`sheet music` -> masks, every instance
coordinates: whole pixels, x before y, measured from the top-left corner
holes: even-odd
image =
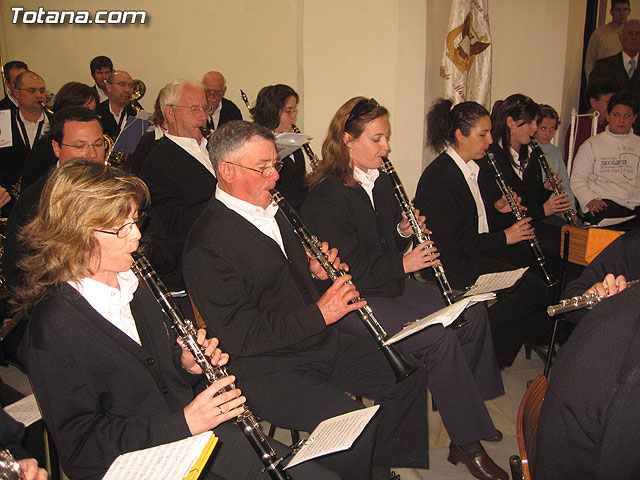
[[[129,116],[115,141],[113,149],[114,152],[122,152],[130,155],[134,152],[137,145],[150,124],[150,120],[144,119],[143,111],[141,111],[139,115],[135,117]]]
[[[180,480],[187,477],[205,448],[214,435],[213,431],[208,431],[196,436],[188,437],[182,440],[146,449],[131,452],[118,456],[102,480]]]
[[[12,147],[12,138],[11,115],[11,110],[0,110],[0,148],[8,147]]]
[[[32,394],[4,408],[4,411],[17,421],[24,424],[27,427],[32,424],[41,419],[41,414],[34,395]]]
[[[475,283],[469,289],[464,295],[465,297],[475,295],[496,291],[508,288],[512,286],[522,277],[529,267],[519,269],[501,272],[490,273],[479,276]]]
[[[348,449],[358,437],[369,422],[380,406],[376,405],[371,407],[356,410],[352,412],[327,419],[320,423],[314,430],[304,444],[284,469],[287,469],[308,460],[332,453]]]
[[[434,324],[439,323],[445,327],[453,323],[466,308],[476,303],[496,298],[494,293],[485,293],[483,294],[475,295],[464,297],[460,300],[421,319],[411,322],[405,326],[397,333],[384,342],[384,345],[389,345],[397,342]]]
[[[299,149],[302,145],[308,142],[312,138],[308,135],[300,133],[283,132],[275,134],[275,141],[279,159],[282,159]]]

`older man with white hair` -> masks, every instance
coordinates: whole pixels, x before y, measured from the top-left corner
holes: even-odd
[[[187,80],[176,80],[165,87],[160,98],[160,104],[167,127],[167,132],[148,156],[141,167],[140,176],[150,189],[153,213],[161,220],[166,235],[182,246],[190,229],[213,194],[217,183],[207,150],[207,139],[203,137],[201,130],[206,124],[207,102],[203,83]],[[180,268],[172,278],[164,278],[170,289],[184,289]]]
[[[205,74],[202,81],[205,87],[205,91],[209,108],[207,120],[207,127],[212,130],[218,128],[225,123],[232,120],[242,120],[242,115],[238,107],[230,100],[224,98],[227,89],[226,80],[222,73],[215,71],[211,71]]]

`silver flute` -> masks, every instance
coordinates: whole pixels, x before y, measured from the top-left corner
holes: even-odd
[[[202,347],[197,343],[197,331],[192,322],[182,314],[166,287],[146,258],[146,257],[135,251],[131,256],[135,259],[131,269],[143,280],[154,296],[166,316],[171,320],[173,327],[202,370],[209,384],[228,376],[227,372],[225,367],[212,364],[210,360],[205,354]],[[273,480],[292,480],[291,476],[284,469],[282,463],[283,458],[279,458],[263,432],[257,420],[249,408],[243,404],[243,413],[235,419],[237,423],[264,465],[263,471],[267,472]],[[235,385],[231,384],[220,391],[221,393],[235,389]]]
[[[545,156],[537,140],[533,137],[530,137],[530,142],[533,152],[535,152],[546,177],[550,184],[554,195],[557,196],[563,193],[559,188],[553,173]],[[569,208],[562,212],[563,215],[568,224],[572,226],[577,226],[577,218],[576,213],[573,209]]]
[[[431,241],[430,235],[422,231],[416,216],[414,207],[408,197],[392,163],[386,156],[382,161],[381,170],[389,176],[394,188],[394,194],[404,215],[409,222],[416,240],[420,244]],[[452,305],[455,300],[455,296],[447,278],[443,265],[439,262],[431,267],[436,278],[439,288],[444,299],[448,305]],[[461,315],[456,321],[451,324],[450,328],[458,328],[470,322]]]
[[[558,304],[547,306],[547,312],[550,317],[577,310],[584,308],[592,307],[610,295],[602,296],[597,293],[587,293],[562,300]],[[640,282],[640,278],[632,281],[627,282],[627,287]]]
[[[517,202],[512,189],[508,186],[492,152],[486,150],[486,156],[495,173],[495,179],[502,194],[505,198],[518,222],[526,217]],[[537,239],[535,235],[529,239],[529,243],[549,287],[555,285],[558,281],[552,279],[546,267],[546,260]]]
[[[274,201],[287,219],[300,239],[306,251],[318,261],[327,274],[330,280],[334,281],[341,276],[345,276],[345,272],[334,267],[327,255],[322,249],[322,244],[315,236],[310,233],[296,212],[281,194],[276,189],[271,189],[270,193]],[[384,329],[379,323],[368,304],[356,311],[364,325],[374,338],[379,348],[385,356],[393,369],[397,382],[401,381],[418,368],[411,364],[391,345],[383,345],[388,336]],[[355,303],[363,300],[359,297],[348,302]],[[349,280],[349,284],[353,285],[353,281]]]

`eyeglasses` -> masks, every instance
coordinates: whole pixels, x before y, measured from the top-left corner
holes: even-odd
[[[134,225],[137,225],[138,231],[142,229],[146,220],[147,215],[143,212],[139,214],[137,219],[132,222],[128,222],[119,228],[114,231],[103,230],[99,229],[95,229],[95,231],[113,235],[115,235],[119,238],[123,239],[127,237],[132,231]]]
[[[39,88],[29,87],[31,88],[17,88],[17,90],[22,90],[26,91],[31,94],[35,94],[37,92],[41,94],[45,94],[46,93],[46,89],[45,87]]]
[[[260,173],[263,178],[268,178],[272,173],[274,169],[278,173],[281,169],[284,163],[280,160],[276,160],[273,164],[259,169],[249,167],[232,162],[226,161],[223,163],[228,163],[239,167],[254,171]]]
[[[128,87],[132,89],[134,88],[134,83],[131,83],[122,81],[120,82],[106,82],[114,85],[118,85],[122,88],[124,88]]]
[[[209,110],[209,106],[207,105],[193,105],[189,106],[183,105],[171,105],[172,107],[187,108],[193,114],[197,114],[201,112],[203,112],[207,113]]]
[[[298,109],[296,108],[286,108],[282,110],[284,111],[283,112],[287,114],[287,115],[291,115],[295,113],[296,114],[298,113]]]
[[[207,89],[205,90],[206,96],[223,96],[225,92],[222,90],[215,90]]]
[[[371,112],[375,108],[379,106],[378,102],[374,98],[360,100],[354,107],[353,107],[345,123],[345,129],[350,123],[367,114]]]
[[[91,147],[95,151],[97,151],[104,148],[105,143],[103,138],[93,143],[81,144],[69,144],[61,143],[61,145],[67,146],[71,148],[75,149],[80,152],[87,153]]]

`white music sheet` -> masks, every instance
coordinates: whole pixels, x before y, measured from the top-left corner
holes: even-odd
[[[285,469],[292,467],[308,460],[329,454],[348,449],[358,437],[377,411],[380,406],[376,405],[364,409],[360,409],[341,415],[324,420],[314,430],[304,444],[294,456]]]
[[[214,433],[209,431],[198,435],[186,438],[182,440],[145,449],[131,452],[118,456],[109,469],[103,480],[181,480],[187,476]]]
[[[312,138],[308,135],[300,133],[283,132],[275,134],[275,141],[279,159],[283,159],[300,148]]]
[[[511,287],[522,277],[529,267],[525,267],[519,269],[501,272],[490,273],[479,276],[475,283],[472,285],[464,295],[465,297],[475,295],[493,292]]]
[[[4,411],[17,421],[24,424],[27,427],[32,424],[41,419],[41,414],[34,395],[32,394],[4,408]]]
[[[389,345],[397,342],[432,325],[439,323],[445,327],[453,323],[466,308],[476,303],[496,298],[494,293],[485,293],[483,294],[464,297],[460,300],[421,319],[418,319],[405,325],[401,330],[384,342],[384,345]]]
[[[8,147],[12,147],[12,139],[11,116],[11,110],[0,110],[0,148]]]

